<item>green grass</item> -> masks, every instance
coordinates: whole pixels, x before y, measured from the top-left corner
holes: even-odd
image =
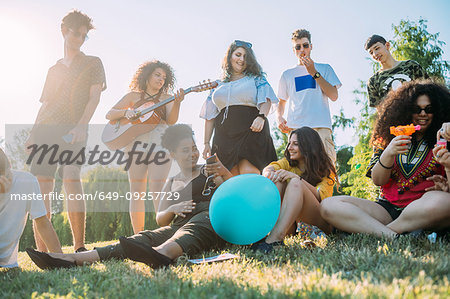
[[[450,296],[449,276],[450,270],[450,243],[439,241],[431,245],[426,238],[412,239],[407,237],[393,241],[358,235],[354,235],[341,239],[334,237],[320,240],[319,247],[308,249],[301,246],[298,237],[287,238],[287,246],[278,248],[272,253],[267,255],[251,252],[248,248],[235,246],[223,250],[240,256],[236,259],[212,264],[194,265],[186,262],[186,257],[181,257],[175,266],[155,271],[143,264],[130,261],[113,261],[65,270],[41,271],[35,266],[24,252],[19,253],[20,269],[0,270],[0,298],[78,298],[82,297],[97,298],[101,297],[138,298],[146,297],[159,298],[185,297],[190,298],[254,298],[260,297],[283,298],[297,296],[311,298],[357,297],[406,298],[446,298]],[[113,242],[94,243],[87,247],[101,246]],[[204,256],[210,256],[221,252],[207,252]]]

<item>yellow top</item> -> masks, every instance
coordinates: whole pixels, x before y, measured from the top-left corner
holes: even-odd
[[[328,197],[331,197],[333,192],[333,187],[335,183],[335,177],[334,172],[330,174],[331,179],[327,177],[324,177],[321,182],[314,186],[318,189],[321,200],[322,200]],[[276,161],[269,164],[269,166],[272,166],[277,170],[283,169],[291,172],[297,175],[301,176],[303,173],[299,168],[300,167],[294,167],[290,166],[288,161],[285,157],[280,160]]]

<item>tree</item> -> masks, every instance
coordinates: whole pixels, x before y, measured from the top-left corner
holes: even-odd
[[[442,46],[447,44],[443,41],[438,40],[439,33],[432,34],[427,31],[427,20],[419,19],[418,22],[407,20],[401,20],[398,25],[391,25],[394,32],[394,40],[392,41],[393,49],[393,55],[396,59],[401,60],[411,59],[417,61],[421,66],[425,68],[428,73],[431,77],[437,77],[449,82],[450,66],[449,62],[442,59],[443,50]]]
[[[370,146],[371,133],[375,117],[374,109],[369,107],[368,102],[367,87],[365,82],[360,80],[360,86],[356,89],[353,92],[356,97],[354,101],[357,106],[361,107],[360,112],[360,116],[357,123],[356,130],[356,136],[358,136],[358,142],[354,149],[354,155],[349,160],[350,168],[347,173],[342,174],[341,179],[347,185],[343,185],[342,189],[344,193],[349,195],[362,198],[375,199],[377,193],[377,189],[370,179],[365,175],[366,169],[369,164],[372,153],[372,149]]]
[[[353,155],[353,147],[349,145],[336,146],[336,168],[337,174],[339,178],[341,188],[345,188],[348,184],[346,180],[341,176],[349,171],[350,171],[350,166],[348,163],[350,159]],[[333,116],[332,129],[334,132],[336,128],[346,129],[347,128],[355,128],[355,123],[356,119],[354,117],[350,118],[347,118],[344,113],[342,107],[339,114]],[[334,133],[333,134],[333,140],[335,140]]]
[[[288,137],[289,135],[285,133],[282,133],[277,126],[276,122],[272,127],[272,131],[274,138],[276,149],[277,158],[281,160],[284,156],[284,152],[288,143]]]
[[[12,168],[18,170],[22,170],[27,171],[30,169],[30,165],[27,165],[26,162],[28,158],[28,154],[26,153],[24,144],[29,136],[31,128],[22,128],[22,125],[13,125],[7,126],[8,134],[13,135],[5,140],[6,152],[11,163]]]

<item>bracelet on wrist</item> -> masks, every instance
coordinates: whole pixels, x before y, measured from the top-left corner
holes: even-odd
[[[264,120],[266,118],[265,114],[261,113],[256,116],[258,117],[262,117]]]
[[[395,163],[391,166],[389,167],[386,166],[382,164],[381,159],[378,160],[378,161],[380,165],[381,166],[385,169],[389,169],[388,170],[393,168]]]

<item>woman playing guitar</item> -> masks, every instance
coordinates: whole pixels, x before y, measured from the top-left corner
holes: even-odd
[[[170,97],[168,93],[173,89],[175,80],[173,70],[168,64],[155,60],[145,63],[140,66],[136,72],[130,85],[130,92],[127,94],[107,113],[106,118],[111,121],[118,120],[124,118],[133,119],[139,116],[136,108],[150,106]],[[158,166],[154,163],[146,164],[135,164],[136,156],[128,171],[128,175],[130,184],[130,191],[133,196],[130,202],[130,215],[134,233],[137,233],[144,230],[145,218],[145,201],[138,197],[142,194],[146,194],[147,179],[149,183],[149,193],[161,191],[164,185],[172,163],[166,163]],[[149,132],[136,137],[135,140],[125,147],[124,151],[129,152],[136,141],[140,141],[139,146],[135,147],[137,151],[148,152],[154,143],[156,146],[153,151],[153,155],[159,151],[164,150],[161,146],[161,137],[168,125],[174,124],[178,119],[180,104],[184,97],[184,89],[179,89],[175,95],[175,100],[167,104],[156,109],[156,112],[161,119],[159,124],[155,124],[154,129]],[[159,200],[153,200],[154,210],[158,211]]]

